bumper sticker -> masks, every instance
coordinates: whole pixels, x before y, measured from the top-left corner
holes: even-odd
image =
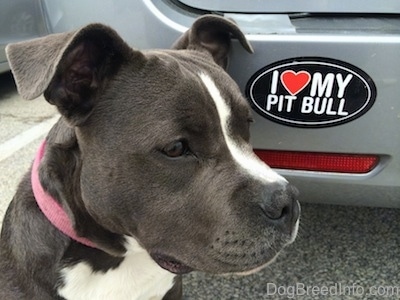
[[[312,128],[329,127],[349,122],[361,116],[371,108],[376,98],[376,88],[374,82],[365,72],[354,66],[341,61],[325,58],[303,57],[281,61],[267,66],[256,72],[249,81],[246,88],[246,94],[253,107],[257,112],[271,121],[290,126]]]

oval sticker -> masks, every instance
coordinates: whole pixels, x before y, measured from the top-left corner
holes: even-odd
[[[304,57],[285,60],[267,66],[256,72],[249,81],[246,88],[246,94],[254,109],[263,116],[275,122],[290,126],[316,128],[334,126],[354,120],[368,111],[372,106],[376,97],[376,88],[374,83],[368,75],[357,67],[341,61],[325,58]]]

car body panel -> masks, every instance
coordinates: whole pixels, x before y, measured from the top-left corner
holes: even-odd
[[[375,102],[366,113],[347,123],[323,128],[298,128],[274,122],[254,112],[255,121],[251,130],[254,149],[360,154],[379,155],[380,161],[376,168],[366,174],[356,174],[277,169],[300,189],[301,201],[343,204],[393,207],[400,207],[400,100],[400,61],[398,57],[400,50],[400,16],[400,3],[396,0],[390,0],[382,2],[362,0],[343,3],[338,1],[311,2],[307,1],[275,1],[267,11],[265,2],[256,1],[250,5],[244,1],[218,1],[164,0],[160,1],[146,0],[139,1],[123,0],[119,1],[105,0],[100,3],[93,0],[78,4],[74,1],[56,0],[42,0],[42,6],[45,13],[47,29],[51,32],[62,32],[71,30],[92,22],[101,22],[114,27],[130,45],[138,49],[167,48],[202,14],[213,12],[233,19],[245,33],[256,53],[249,55],[235,40],[228,71],[244,92],[252,76],[262,68],[282,60],[304,57],[317,57],[338,60],[352,65],[366,73],[376,85],[377,93]],[[257,13],[245,14],[250,10]]]
[[[9,70],[9,65],[6,58],[5,52],[5,48],[8,43],[16,42],[30,39],[42,36],[48,33],[40,0],[0,0],[0,73],[2,73]]]
[[[400,26],[399,19],[389,19],[390,26],[376,26],[369,30],[354,26],[360,20],[344,19],[338,29],[331,26],[329,31],[322,28],[328,23],[335,23],[333,19],[326,20],[317,18],[301,24],[294,22],[297,33],[278,35],[269,34],[252,35],[248,37],[255,50],[254,57],[244,59],[244,53],[234,53],[232,59],[229,71],[242,89],[246,86],[248,79],[261,67],[280,60],[296,57],[311,56],[324,57],[344,61],[356,66],[368,74],[372,79],[377,87],[376,101],[369,111],[362,116],[346,124],[325,128],[297,128],[285,126],[271,121],[255,114],[255,123],[252,129],[252,141],[255,149],[265,149],[322,152],[369,154],[378,154],[382,159],[376,170],[366,174],[352,174],[280,170],[281,174],[285,176],[298,187],[302,194],[302,199],[312,202],[400,207],[400,102],[397,96],[400,92],[399,81],[400,60],[396,59],[400,49]],[[373,20],[376,24],[383,23],[382,19]],[[344,28],[354,28],[350,32]]]
[[[400,3],[396,0],[389,0],[381,1],[371,0],[355,1],[353,0],[344,2],[340,0],[325,1],[317,0],[292,0],[258,1],[252,1],[234,0],[226,1],[204,0],[200,1],[192,0],[180,0],[178,1],[190,7],[200,9],[213,11],[228,12],[255,13],[297,13],[301,12],[316,13],[400,13]]]

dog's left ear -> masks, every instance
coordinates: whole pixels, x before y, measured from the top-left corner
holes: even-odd
[[[32,40],[8,45],[6,51],[19,93],[25,99],[32,100],[43,93],[48,102],[55,105],[61,113],[71,125],[81,125],[90,114],[95,104],[96,95],[101,92],[108,79],[115,75],[125,60],[132,58],[138,68],[144,64],[144,57],[141,52],[132,50],[113,29],[101,24],[91,24],[73,32],[54,34]]]
[[[253,49],[243,33],[235,23],[225,18],[214,15],[206,15],[197,19],[189,30],[180,37],[172,46],[173,49],[185,49],[201,51],[206,51],[210,53],[217,64],[226,69],[228,64],[228,58],[231,42],[231,38],[237,38],[241,44],[249,53],[253,53]]]

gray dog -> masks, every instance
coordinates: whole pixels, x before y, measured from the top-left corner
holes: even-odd
[[[252,52],[252,48],[236,25],[230,21],[217,16],[205,16],[198,19],[193,25],[173,46],[173,50],[153,51],[140,51],[130,48],[111,28],[98,24],[91,24],[75,32],[51,35],[35,40],[9,45],[7,53],[19,92],[25,99],[32,99],[43,93],[48,102],[55,105],[62,115],[41,146],[31,169],[22,181],[6,213],[1,234],[0,259],[0,298],[8,300],[91,299],[182,299],[181,275],[194,270],[219,274],[249,274],[259,270],[271,261],[283,247],[294,240],[298,229],[299,209],[295,189],[256,157],[249,142],[250,107],[237,86],[224,70],[232,37],[237,39],[247,51]]]

